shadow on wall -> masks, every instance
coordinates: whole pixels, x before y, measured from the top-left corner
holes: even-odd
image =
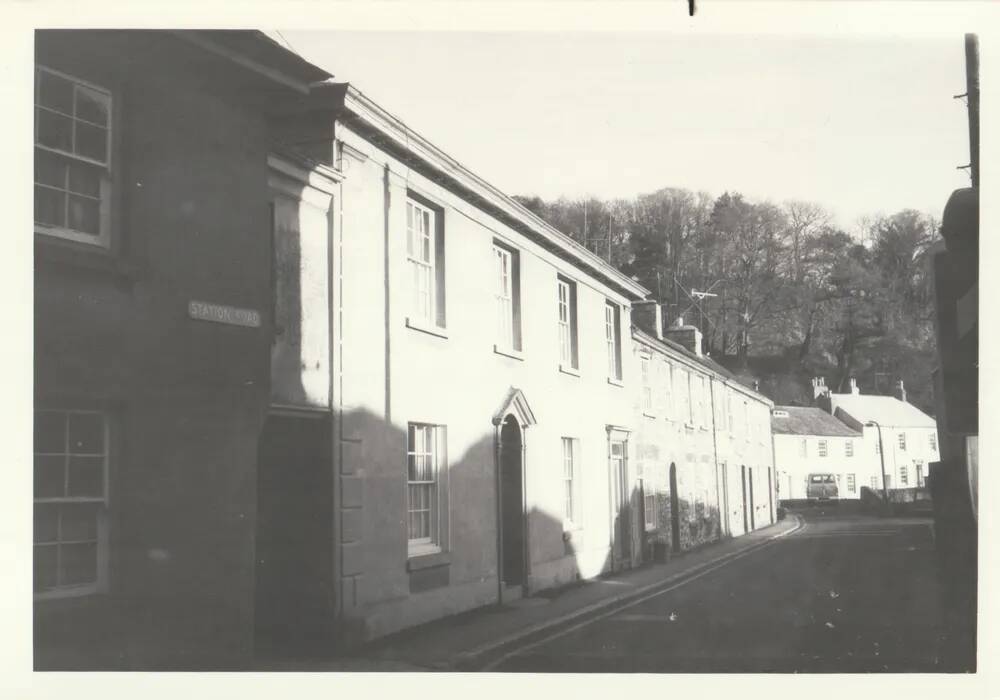
[[[339,484],[341,508],[340,528],[335,526],[329,479],[336,478],[327,453],[303,448],[304,438],[292,442],[272,472],[277,477],[262,483],[256,610],[256,637],[258,658],[322,658],[368,639],[497,602],[502,588],[524,586],[536,567],[560,558],[560,571],[573,572],[549,584],[555,586],[574,581],[580,569],[574,541],[565,539],[562,518],[536,508],[525,510],[522,484],[498,478],[493,426],[458,456],[444,455],[443,441],[428,444],[416,433],[423,424],[396,426],[367,411],[344,413],[335,429],[344,435],[340,457],[344,473]],[[440,546],[442,554],[420,557],[409,556],[411,540]],[[427,470],[431,461],[407,452],[417,452],[443,459],[447,466],[435,475]],[[512,485],[521,497],[500,510],[497,498],[498,479],[506,501]],[[330,436],[317,428],[310,439]],[[336,548],[342,553],[336,562],[328,554]]]

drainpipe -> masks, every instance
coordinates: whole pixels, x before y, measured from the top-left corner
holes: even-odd
[[[720,530],[720,540],[724,532],[722,513],[722,504],[719,475],[718,444],[715,404],[716,387],[717,381],[713,379],[710,385],[710,398],[712,422],[712,434],[715,469],[715,481]]]
[[[497,605],[503,605],[503,541],[502,518],[501,452],[500,431],[500,425],[494,425],[494,438],[496,513],[496,538],[497,570]]]
[[[780,504],[780,498],[776,502],[774,498],[775,493],[779,488],[779,475],[778,475],[775,455],[776,455],[775,439],[772,425],[770,412],[773,408],[773,406],[769,408],[768,425],[771,441],[771,468],[774,479],[771,489],[772,511],[771,515],[772,519],[772,523],[776,522],[776,511]]]

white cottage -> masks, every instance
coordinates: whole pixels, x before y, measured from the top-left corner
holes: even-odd
[[[819,407],[775,406],[772,412],[771,423],[774,439],[775,463],[778,475],[778,496],[782,501],[805,499],[808,476],[812,473],[832,473],[837,477],[840,499],[858,499],[861,485],[868,485],[872,472],[872,461],[862,448],[863,435]]]

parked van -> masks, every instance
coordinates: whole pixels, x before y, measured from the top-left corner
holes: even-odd
[[[838,487],[836,476],[830,473],[813,473],[808,475],[806,493],[808,502],[827,501],[836,501],[839,497]]]

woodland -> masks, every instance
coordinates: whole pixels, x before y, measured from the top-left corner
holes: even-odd
[[[809,378],[822,375],[833,392],[848,392],[849,378],[855,378],[862,393],[892,394],[897,381],[903,380],[909,401],[933,416],[932,374],[936,358],[931,252],[939,237],[939,221],[931,215],[913,210],[862,217],[849,231],[838,227],[831,212],[816,203],[755,201],[733,191],[718,196],[670,187],[629,199],[603,200],[596,198],[546,201],[536,196],[516,196],[520,203],[645,286],[662,305],[668,325],[680,317],[703,330],[705,352],[747,382],[759,382],[760,390],[779,404],[810,405],[812,400]]]

